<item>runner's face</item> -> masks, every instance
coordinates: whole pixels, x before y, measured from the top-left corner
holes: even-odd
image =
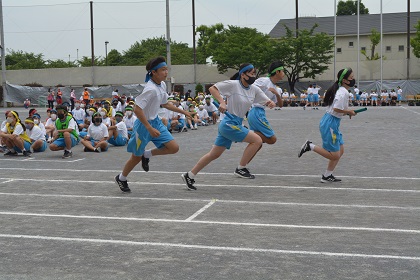
[[[169,67],[165,66],[160,68],[156,70],[154,70],[152,71],[154,80],[159,82],[164,81],[166,80],[168,73],[168,68]]]

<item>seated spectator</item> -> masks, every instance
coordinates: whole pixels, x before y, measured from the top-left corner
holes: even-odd
[[[34,123],[34,118],[32,118],[28,117],[25,121],[26,132],[28,136],[30,139],[31,144],[30,149],[31,153],[34,152],[44,152],[47,148],[47,144],[46,140],[45,135],[39,126]]]
[[[46,134],[47,142],[50,143],[52,142],[54,137],[53,137],[55,130],[55,122],[57,119],[57,111],[54,109],[50,109],[48,113],[49,117],[46,122],[45,125]]]
[[[79,143],[79,136],[76,122],[72,116],[67,112],[67,107],[61,105],[56,107],[57,117],[54,124],[55,128],[54,137],[52,142],[49,147],[51,151],[55,151],[64,150],[63,158],[71,158],[73,154],[71,148],[75,146]]]
[[[123,120],[124,115],[121,111],[117,111],[115,115],[115,125],[110,126],[108,129],[109,136],[108,143],[109,143],[115,146],[125,146],[127,143],[129,138],[128,137],[128,133],[127,128]]]
[[[31,147],[30,139],[26,132],[26,127],[22,126],[21,121],[17,112],[15,111],[10,111],[7,116],[6,125],[2,128],[0,132],[0,136],[8,151],[3,155],[8,156],[15,156],[22,152],[24,156],[30,156],[31,152],[30,151],[30,145]]]
[[[191,115],[191,119],[189,118],[187,118],[187,123],[188,123],[187,127],[188,127],[192,130],[197,130],[197,125],[199,121],[199,120],[196,109],[194,103],[191,103],[189,106],[188,113],[189,111]]]
[[[107,142],[109,135],[107,126],[103,123],[103,119],[100,113],[96,112],[93,116],[92,120],[92,124],[89,126],[87,134],[81,142],[84,147],[84,152],[88,152],[90,151],[99,153],[103,151],[107,151],[108,147],[108,142]]]
[[[71,112],[76,122],[79,126],[79,130],[80,128],[80,124],[81,126],[84,122],[85,116],[86,115],[85,110],[81,108],[81,103],[78,99],[75,104],[75,107]]]
[[[123,120],[126,125],[128,133],[129,138],[132,136],[134,124],[137,119],[133,111],[133,107],[128,105],[128,106],[125,107],[125,115]]]
[[[204,109],[206,110],[208,114],[211,119],[211,123],[216,124],[218,119],[218,111],[216,106],[212,103],[212,99],[211,96],[206,96],[205,99]]]
[[[197,115],[199,119],[199,120],[198,124],[200,125],[207,126],[209,123],[210,119],[208,113],[204,108],[204,106],[205,105],[201,104],[198,106],[199,110],[197,111]]]
[[[29,99],[27,99],[23,102],[25,103],[23,104],[25,109],[28,109],[30,107],[31,103]]]

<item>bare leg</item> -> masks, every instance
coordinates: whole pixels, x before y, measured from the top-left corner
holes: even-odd
[[[258,151],[260,148],[262,144],[262,139],[255,133],[251,131],[250,130],[248,134],[243,141],[249,143],[249,144],[245,149],[242,157],[240,161],[240,165],[242,166],[246,166],[252,159]]]
[[[226,147],[219,146],[215,146],[215,144],[210,151],[206,154],[200,158],[200,159],[196,164],[191,171],[191,172],[195,175],[211,162],[216,159],[220,157],[220,156],[226,149]]]

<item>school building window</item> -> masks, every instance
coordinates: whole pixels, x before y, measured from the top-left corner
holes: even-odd
[[[404,50],[404,45],[399,45],[398,50],[401,52],[405,51]]]
[[[366,47],[361,47],[361,51],[366,51]]]
[[[341,53],[342,52],[342,48],[337,48],[337,53]]]
[[[386,46],[386,52],[391,52],[391,46]]]
[[[354,42],[350,41],[352,42],[349,42],[349,47],[354,47]]]

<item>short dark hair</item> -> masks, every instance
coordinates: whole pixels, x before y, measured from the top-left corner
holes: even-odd
[[[166,62],[165,58],[163,56],[159,56],[159,57],[154,58],[149,61],[146,66],[146,70],[149,71],[160,63],[165,62]]]

